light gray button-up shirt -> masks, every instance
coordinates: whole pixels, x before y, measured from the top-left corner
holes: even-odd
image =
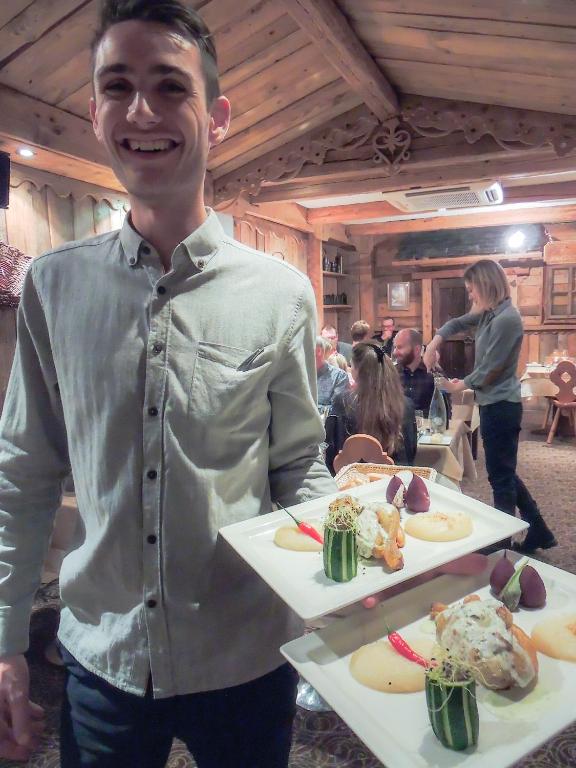
[[[463,379],[465,386],[475,390],[475,397],[480,406],[502,401],[521,402],[520,384],[517,375],[518,362],[523,336],[523,327],[520,314],[509,298],[501,302],[495,309],[478,313],[470,313],[448,321],[436,332],[446,340],[457,333],[475,331],[475,366],[473,371]]]
[[[0,654],[16,654],[27,649],[30,611],[64,477],[72,468],[80,516],[73,548],[63,562],[60,579],[63,607],[59,636],[66,648],[87,668],[123,690],[144,695],[150,673],[156,698],[236,685],[267,673],[283,662],[277,648],[301,632],[301,623],[217,534],[219,527],[271,511],[271,497],[287,505],[337,490],[317,451],[324,434],[315,403],[315,298],[307,277],[290,266],[227,238],[212,211],[206,221],[173,251],[171,271],[164,273],[157,253],[126,221],[121,231],[63,246],[34,260],[26,279],[18,317],[17,349],[0,427]]]

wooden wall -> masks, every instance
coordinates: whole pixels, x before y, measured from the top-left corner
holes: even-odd
[[[467,265],[482,257],[476,256],[466,256],[440,260],[424,259],[418,264],[415,260],[404,265],[396,260],[400,235],[389,235],[381,239],[375,238],[371,254],[372,279],[371,284],[366,281],[364,287],[365,300],[371,299],[374,307],[373,327],[378,327],[382,318],[389,315],[395,318],[397,327],[416,327],[423,331],[426,342],[430,339],[435,330],[432,326],[431,288],[434,279],[461,277]],[[502,257],[501,262],[510,280],[512,300],[522,315],[525,331],[525,335],[519,363],[519,371],[523,371],[527,362],[551,360],[555,350],[567,350],[569,355],[576,357],[576,324],[563,322],[557,324],[545,322],[544,311],[545,265],[557,263],[576,263],[576,223],[545,225],[550,242],[540,252],[516,257]],[[387,300],[388,283],[397,281],[409,281],[411,285],[411,300],[409,310],[390,310]]]
[[[0,240],[34,257],[67,241],[84,238],[118,229],[122,224],[127,208],[127,198],[115,191],[80,182],[67,178],[13,164],[11,174],[9,209],[0,209]],[[16,309],[0,309],[0,409],[3,404],[14,352],[16,335]]]
[[[281,224],[250,216],[243,218],[234,217],[234,235],[237,240],[251,247],[266,253],[289,263],[306,274],[308,274],[308,259],[307,255],[309,234]]]

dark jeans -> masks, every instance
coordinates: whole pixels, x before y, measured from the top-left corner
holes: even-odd
[[[494,504],[496,508],[513,515],[517,506],[522,519],[532,524],[542,519],[537,504],[524,484],[516,473],[518,445],[522,416],[522,403],[502,401],[490,405],[480,406],[480,426],[485,454],[485,460],[489,481],[493,491]]]
[[[298,675],[289,665],[284,665],[267,675],[251,682],[231,688],[164,699],[153,699],[149,689],[144,698],[121,691],[82,667],[65,649],[60,648],[67,671],[66,694],[62,711],[61,738],[61,768],[162,768],[166,763],[174,736],[184,742],[200,768],[287,768],[290,749]]]

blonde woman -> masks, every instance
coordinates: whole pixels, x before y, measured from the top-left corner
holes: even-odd
[[[349,391],[336,396],[326,423],[326,440],[328,444],[326,455],[327,466],[332,470],[333,461],[348,437],[356,433],[368,434],[379,440],[384,451],[400,464],[413,464],[417,443],[417,433],[413,404],[405,397],[399,376],[392,362],[380,345],[373,343],[359,343],[353,347],[351,364],[355,387]]]
[[[502,267],[496,261],[480,260],[466,270],[464,280],[472,305],[472,312],[449,321],[440,328],[425,352],[424,361],[429,370],[436,365],[436,353],[444,341],[457,333],[475,331],[475,365],[473,371],[462,380],[453,379],[444,383],[448,392],[457,392],[467,388],[473,389],[480,409],[480,424],[488,476],[493,492],[495,507],[514,516],[517,506],[522,518],[531,524],[525,542],[514,548],[527,553],[556,546],[557,541],[546,524],[535,501],[516,472],[518,444],[522,418],[522,407],[519,381],[516,374],[523,333],[522,321],[518,310],[512,305],[507,277]]]

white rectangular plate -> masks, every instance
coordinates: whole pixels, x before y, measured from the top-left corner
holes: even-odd
[[[575,720],[574,693],[576,686],[576,664],[549,658],[539,653],[539,683],[525,696],[518,692],[493,692],[477,685],[477,693],[480,723],[479,740],[476,749],[457,752],[444,748],[433,734],[428,718],[424,692],[405,694],[391,694],[374,691],[356,682],[349,672],[350,655],[361,646],[384,637],[383,618],[406,639],[421,633],[433,633],[434,626],[427,616],[431,603],[437,600],[450,604],[473,592],[484,598],[489,595],[488,580],[491,566],[483,575],[471,577],[443,576],[397,595],[371,611],[357,609],[345,619],[335,619],[327,628],[292,641],[281,648],[283,655],[319,693],[388,768],[507,768]],[[516,623],[528,633],[544,616],[573,610],[576,602],[576,576],[536,561],[532,561],[547,586],[548,598],[545,609],[531,611],[522,609],[514,614]],[[492,565],[503,553],[496,553],[490,557]]]
[[[453,437],[449,435],[443,435],[435,437],[435,439],[430,435],[424,435],[418,438],[418,444],[427,445],[439,445],[448,446],[453,441]]]
[[[359,561],[358,575],[347,583],[337,583],[327,578],[324,573],[322,552],[298,552],[282,549],[274,544],[274,533],[278,527],[292,524],[290,519],[284,511],[274,512],[224,527],[219,530],[223,537],[292,609],[306,621],[330,613],[464,555],[508,537],[528,527],[524,522],[460,493],[425,480],[431,497],[431,510],[462,511],[472,516],[474,528],[472,535],[458,541],[441,543],[427,542],[406,536],[406,545],[403,549],[404,568],[391,573],[380,560]],[[362,500],[386,501],[386,489],[390,479],[386,478],[370,484],[310,501],[291,507],[290,511],[300,520],[320,524],[327,512],[329,502],[347,492]],[[409,514],[403,511],[402,518],[404,522]]]

